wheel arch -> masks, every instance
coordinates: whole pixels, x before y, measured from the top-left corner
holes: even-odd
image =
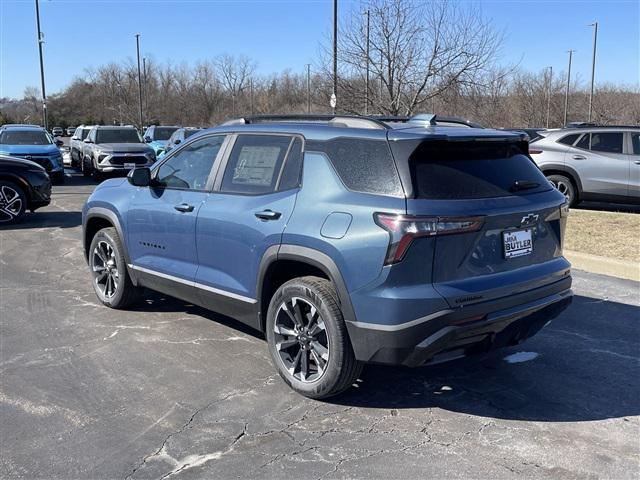
[[[337,299],[345,321],[355,321],[355,316],[349,294],[339,269],[331,257],[320,251],[307,247],[284,244],[270,247],[264,254],[259,268],[256,295],[258,303],[258,318],[261,331],[265,331],[267,309],[272,296],[280,285],[287,281],[301,276],[314,275],[331,281],[337,292]]]
[[[579,176],[576,170],[571,167],[565,165],[555,164],[548,164],[541,168],[542,171],[545,176],[557,174],[558,175],[562,175],[568,177],[573,183],[577,190],[578,195],[581,195],[583,193],[583,189],[581,181]]]
[[[91,207],[87,213],[83,225],[83,241],[85,260],[88,260],[88,251],[92,240],[96,233],[101,229],[111,227],[115,228],[123,246],[124,252],[123,252],[127,265],[131,263],[126,243],[123,229],[119,218],[116,213],[106,208],[100,207]]]
[[[14,183],[22,189],[27,201],[27,206],[30,207],[32,200],[32,190],[30,185],[25,179],[18,175],[11,173],[0,173],[0,180],[6,181]]]

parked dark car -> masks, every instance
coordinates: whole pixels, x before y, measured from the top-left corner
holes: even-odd
[[[53,181],[64,182],[64,170],[62,154],[59,147],[63,145],[62,141],[54,138],[42,128],[37,126],[19,125],[5,125],[0,128],[0,154],[27,159],[43,166]]]
[[[51,187],[51,181],[45,169],[37,163],[19,158],[0,155],[0,225],[18,222],[27,210],[33,211],[50,203]]]
[[[127,172],[136,167],[149,166],[157,160],[153,149],[143,142],[136,128],[132,126],[94,126],[84,140],[82,170],[85,176],[94,176],[98,177],[104,173],[121,172]]]
[[[97,299],[110,308],[127,308],[146,287],[228,315],[263,332],[276,370],[287,384],[304,396],[322,398],[339,393],[354,384],[364,363],[419,366],[518,344],[535,334],[569,305],[572,299],[570,265],[561,253],[568,210],[564,196],[551,186],[529,156],[526,135],[486,129],[439,125],[434,117],[385,121],[367,117],[296,116],[243,118],[192,136],[151,168],[136,168],[124,179],[107,180],[96,188],[83,207],[84,250]]]

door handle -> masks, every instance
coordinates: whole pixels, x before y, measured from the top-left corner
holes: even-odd
[[[637,165],[640,165],[640,160],[637,160],[633,162]]]
[[[180,204],[173,207],[178,211],[183,212],[191,212],[194,210],[194,206],[186,203],[184,203]]]
[[[572,158],[576,160],[586,160],[586,157],[582,155],[573,155]]]
[[[257,212],[255,214],[256,217],[262,220],[276,220],[280,218],[281,214],[280,212],[275,212],[271,210],[268,209],[263,211]]]

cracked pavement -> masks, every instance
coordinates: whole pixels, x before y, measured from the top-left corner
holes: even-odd
[[[55,186],[52,205],[27,217],[21,225],[0,229],[0,478],[117,478],[121,479],[202,478],[458,478],[639,478],[640,466],[640,284],[574,271],[575,302],[566,313],[525,344],[484,356],[418,369],[367,366],[355,389],[323,403],[306,399],[290,391],[276,374],[261,336],[236,322],[168,297],[149,292],[144,303],[130,311],[115,311],[99,305],[91,288],[80,240],[80,208],[94,185],[75,174],[64,186]],[[507,363],[503,357],[519,352],[534,352],[529,361]]]

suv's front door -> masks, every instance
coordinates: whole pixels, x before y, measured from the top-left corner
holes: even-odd
[[[588,194],[626,196],[628,192],[629,176],[629,160],[628,155],[624,154],[624,131],[595,131],[584,134],[573,147],[565,153],[565,164],[578,172],[582,185],[583,191]]]
[[[280,244],[283,230],[293,210],[300,180],[303,142],[300,138],[289,135],[275,135],[248,134],[237,136],[229,146],[230,151],[218,172],[213,193],[206,199],[198,214],[196,241],[199,263],[196,281],[201,301],[211,308],[222,313],[233,312],[235,318],[241,318],[251,325],[256,299],[256,283],[260,262],[266,250],[271,246]]]
[[[195,229],[198,210],[205,200],[212,185],[212,169],[225,139],[225,135],[216,135],[203,138],[186,145],[162,162],[152,173],[152,186],[137,189],[128,212],[128,239],[130,257],[136,274],[143,277],[147,286],[161,290],[166,290],[167,286],[184,289],[179,296],[187,299],[192,292],[197,266],[197,257],[195,239]]]

